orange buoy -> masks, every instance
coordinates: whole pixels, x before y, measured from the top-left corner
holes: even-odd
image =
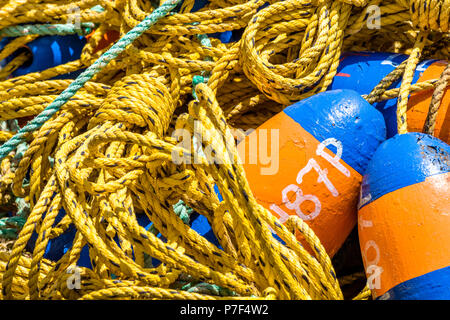
[[[369,287],[372,291],[373,297],[381,299],[450,299],[450,146],[435,137],[420,133],[409,133],[396,136],[384,142],[375,153],[363,178],[358,218],[358,226],[360,245]]]
[[[296,103],[270,119],[247,136],[238,145],[239,154],[251,189],[258,202],[273,213],[283,224],[290,215],[297,215],[308,223],[321,241],[329,255],[334,256],[356,224],[357,216],[357,205],[360,185],[367,163],[379,145],[385,138],[385,126],[383,116],[353,90],[336,90],[321,93]]]

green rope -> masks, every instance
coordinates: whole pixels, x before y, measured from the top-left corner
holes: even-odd
[[[217,285],[203,282],[194,281],[194,282],[190,281],[181,287],[182,290],[195,293],[212,295],[219,296],[236,296],[235,292],[232,291],[226,288],[223,288]],[[181,200],[177,204],[173,205],[174,211],[183,221],[185,224],[189,224],[190,215],[195,211],[188,206]],[[202,78],[204,77],[198,76]]]
[[[13,240],[17,239],[19,233],[27,219],[30,210],[29,203],[26,202],[24,198],[15,198],[15,201],[17,209],[15,216],[11,217],[3,217],[9,213],[3,211],[0,215],[2,217],[0,220],[0,238],[8,239]],[[11,166],[14,170],[18,165],[28,147],[28,143],[24,142],[18,146],[15,154],[11,162]],[[11,119],[4,121],[0,122],[0,129],[12,132],[17,132],[20,128],[17,119]],[[13,199],[15,197],[12,195]]]
[[[185,224],[189,224],[190,217],[191,213],[192,215],[193,209],[189,207],[181,200],[179,200],[179,201],[177,204],[173,205],[174,212],[180,217]]]
[[[38,35],[42,36],[57,35],[63,36],[66,35],[77,34],[83,36],[89,34],[96,27],[95,23],[87,22],[86,23],[74,24],[36,24],[20,25],[8,27],[0,30],[0,37],[17,37],[29,35]]]
[[[17,239],[17,231],[14,229],[3,229],[1,230],[0,231],[0,238],[6,239],[9,240],[13,240]]]
[[[16,198],[17,211],[16,215],[12,217],[8,217],[0,219],[0,238],[12,240],[16,240],[20,231],[23,227],[26,221],[30,211],[30,205],[26,202],[24,198]]]
[[[188,206],[181,200],[179,200],[179,202],[172,206],[174,211],[176,215],[180,217],[185,224],[189,225],[190,217],[194,210]],[[144,253],[144,267],[149,268],[153,267],[152,261],[152,257]],[[158,236],[159,232],[154,225],[155,224],[152,224],[149,229],[149,231]]]
[[[193,96],[196,101],[197,97],[195,92],[195,88],[197,84],[202,83],[206,83],[209,79],[210,72],[201,71],[201,75],[197,75],[193,76],[192,85],[193,83],[192,92],[192,96]],[[204,34],[197,34],[197,37],[200,41],[201,45],[206,47],[210,47],[212,46],[210,40],[208,36]],[[210,57],[209,56],[205,57],[206,62],[207,61],[212,61],[214,60]],[[198,22],[194,22],[196,23],[192,23],[192,25],[197,25],[200,23]]]
[[[94,76],[104,68],[130,45],[134,41],[139,37],[160,19],[168,14],[181,0],[168,0],[156,9],[140,23],[119,40],[97,60],[75,79],[62,93],[39,114],[4,144],[0,148],[0,160],[3,159],[21,143],[25,140],[29,133],[38,129],[48,120],[68,101]]]
[[[91,10],[99,12],[104,12],[105,10],[101,5],[97,5],[93,7],[89,10]]]
[[[196,283],[194,282],[190,282],[181,287],[182,290],[195,293],[212,295],[219,296],[236,296],[236,293],[232,291],[227,288],[224,288],[217,285],[203,282]]]

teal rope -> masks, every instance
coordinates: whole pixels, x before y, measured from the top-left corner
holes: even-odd
[[[193,209],[188,206],[181,200],[179,200],[179,202],[172,206],[176,215],[180,217],[185,224],[189,224],[190,218],[191,213],[192,215]],[[152,268],[153,266],[152,261],[152,257],[147,254],[144,251],[144,264],[145,268]],[[159,232],[154,225],[155,224],[152,224],[149,229],[149,231],[158,236]]]
[[[58,35],[62,36],[74,34],[85,35],[89,34],[96,26],[95,24],[90,22],[86,22],[79,25],[73,24],[33,24],[13,26],[5,28],[0,30],[0,37],[17,37],[29,35],[51,36]]]
[[[22,198],[16,198],[15,201],[17,207],[17,211],[14,217],[7,217],[0,219],[0,238],[12,240],[16,239],[26,220],[28,216],[30,207],[28,203]],[[19,145],[12,161],[12,167],[15,168],[23,156],[25,152],[29,145],[25,142],[20,144]],[[16,119],[9,120],[0,122],[0,129],[9,131],[17,132],[20,128]],[[0,217],[9,214],[4,212],[0,213]]]
[[[101,5],[97,5],[93,7],[89,10],[91,10],[99,12],[104,12],[105,10]]]
[[[193,209],[188,206],[181,200],[179,200],[179,202],[172,206],[176,215],[180,217],[185,224],[189,224],[190,217],[191,213],[192,215]],[[153,224],[151,227],[150,225],[149,231],[156,235],[160,233],[159,232]]]
[[[190,217],[191,213],[192,215],[193,209],[189,207],[181,200],[179,200],[179,201],[177,204],[173,205],[174,212],[180,217],[185,224],[189,224]]]
[[[201,72],[202,75],[197,75],[193,76],[192,84],[193,84],[192,91],[192,95],[197,101],[197,97],[195,92],[195,88],[197,84],[202,83],[206,83],[209,79],[209,74],[204,71]],[[210,47],[212,46],[210,40],[208,36],[203,34],[198,34],[197,37],[200,41],[201,44],[206,47]],[[204,59],[207,61],[213,61],[213,59],[209,56]],[[192,24],[195,25],[200,24],[197,22]]]
[[[17,211],[16,215],[12,217],[8,217],[0,219],[0,238],[3,238],[13,240],[17,238],[19,233],[26,221],[30,211],[30,205],[26,202],[24,198],[16,198]]]
[[[160,19],[168,14],[181,0],[168,0],[156,9],[140,23],[117,42],[97,60],[74,80],[61,94],[38,115],[25,126],[15,135],[0,147],[0,160],[3,159],[21,143],[24,142],[29,133],[38,129],[58,111],[67,101],[74,96],[79,89],[96,74],[105,67],[121,53],[125,50],[125,48],[139,37]]]

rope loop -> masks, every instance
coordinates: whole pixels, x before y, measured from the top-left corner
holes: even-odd
[[[270,99],[282,104],[288,105],[319,92],[324,91],[331,82],[337,70],[337,60],[340,54],[339,44],[343,39],[344,33],[339,31],[345,28],[352,7],[339,1],[322,3],[318,8],[312,8],[299,0],[277,2],[255,14],[247,26],[242,38],[240,59],[246,76],[258,87],[260,91]],[[292,61],[285,63],[276,63],[276,56],[282,54],[285,49],[292,46],[301,48],[295,54]],[[286,36],[276,37],[281,33]]]

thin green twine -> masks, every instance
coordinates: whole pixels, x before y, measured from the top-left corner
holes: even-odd
[[[172,206],[175,214],[180,217],[183,222],[188,225],[190,221],[190,217],[194,210],[188,206],[181,200],[180,199],[177,203]],[[145,253],[144,254],[144,264],[146,268],[149,268],[153,267],[152,260],[151,256],[150,256]],[[159,232],[154,225],[155,224],[152,224],[149,229],[149,231],[158,236]]]
[[[11,217],[7,217],[0,219],[0,238],[3,238],[13,240],[17,238],[18,234],[22,228],[28,216],[30,207],[29,203],[26,202],[24,198],[16,198],[15,201],[17,207],[17,211],[15,216]],[[16,168],[23,156],[28,147],[28,143],[24,142],[18,145],[16,152],[12,160],[11,168]],[[20,128],[17,119],[9,119],[11,120],[1,121],[0,128],[3,130],[8,130],[12,132],[17,132]],[[8,213],[0,213],[2,216]]]
[[[75,34],[82,36],[89,34],[94,29],[98,26],[92,22],[81,22],[83,23],[73,24],[70,23],[66,24],[31,24],[12,26],[5,28],[0,30],[0,37],[17,37],[29,35],[38,35],[42,36],[55,35],[59,35],[61,36]],[[106,9],[99,5],[94,6],[90,9],[97,12],[102,12]]]
[[[8,217],[0,219],[0,238],[10,239],[11,240],[17,239],[18,234],[22,228],[26,221],[29,214],[30,209],[30,205],[26,202],[24,198],[17,198],[15,200],[18,210],[15,216],[11,217]]]
[[[209,72],[201,71],[201,75],[197,75],[193,76],[192,84],[193,84],[192,92],[192,96],[197,100],[197,96],[195,92],[195,87],[200,83],[204,83],[208,81],[209,79]],[[202,34],[198,34],[197,37],[200,41],[201,44],[206,47],[211,47],[211,43],[209,37],[206,35]],[[213,59],[209,56],[204,59],[207,61],[213,61]],[[195,25],[200,24],[197,22],[191,24]]]
[[[71,98],[95,75],[126,49],[126,47],[139,37],[160,19],[168,14],[182,0],[168,0],[156,9],[147,17],[117,42],[97,60],[82,73],[49,105],[38,115],[25,126],[15,135],[0,147],[0,160],[3,159],[21,143],[24,142],[29,133],[34,131],[39,128],[48,120]]]
[[[33,24],[13,26],[5,28],[0,30],[0,37],[19,37],[29,35],[51,36],[55,35],[59,35],[61,36],[74,34],[83,35],[87,35],[96,27],[95,23],[85,22],[86,23],[74,24]]]

